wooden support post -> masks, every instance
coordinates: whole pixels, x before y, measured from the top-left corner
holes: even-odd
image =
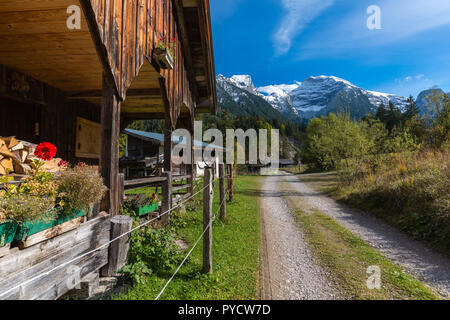
[[[162,194],[163,196],[161,210],[161,214],[165,213],[162,217],[161,216],[161,220],[163,224],[168,224],[169,222],[169,217],[170,213],[166,213],[167,212],[172,209],[172,193],[173,181],[172,172],[168,171],[170,172],[165,172],[163,173],[166,178],[166,179],[162,184]]]
[[[173,182],[172,175],[172,162],[171,158],[172,154],[172,135],[173,127],[171,122],[170,117],[166,116],[165,120],[164,141],[164,175],[166,179],[162,184],[162,192],[163,198],[162,202],[161,213],[164,213],[172,209],[172,186]],[[162,224],[167,224],[169,221],[169,217],[170,213],[166,213],[165,215],[161,217]]]
[[[226,219],[226,183],[225,164],[219,164],[219,177],[220,197],[220,205],[221,203],[220,212],[220,219],[223,221],[227,220]]]
[[[129,234],[111,243],[108,252],[108,264],[101,269],[101,275],[107,277],[116,276],[120,275],[116,272],[126,265],[128,255],[130,234]],[[131,230],[132,226],[133,218],[126,216],[121,215],[111,218],[111,229],[110,233],[111,237],[111,240],[116,238],[122,235]]]
[[[228,180],[229,196],[229,202],[232,202],[234,199],[234,177],[233,166],[231,163],[229,166]]]
[[[212,185],[213,175],[213,169],[210,167],[205,168],[204,181],[204,186],[206,187],[203,192],[203,230],[205,233],[203,239],[203,273],[213,273],[212,256],[213,227],[211,221],[212,217],[213,195],[213,189]]]
[[[108,189],[108,190],[102,203],[101,210],[108,211],[113,215],[119,215],[119,140],[120,132],[120,104],[113,84],[109,84],[105,75],[103,75],[103,85],[101,109],[102,140],[100,164],[101,170],[101,174],[104,180],[105,185]]]
[[[119,173],[119,205],[120,207],[123,205],[125,197],[125,174],[123,173]]]

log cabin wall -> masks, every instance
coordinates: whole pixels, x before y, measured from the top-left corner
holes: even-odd
[[[94,165],[98,165],[98,159],[79,158],[75,156],[76,140],[76,118],[81,117],[96,122],[100,122],[100,108],[84,100],[75,100],[67,99],[67,95],[62,91],[12,69],[0,65],[0,136],[15,136],[19,139],[38,144],[44,141],[53,143],[58,149],[57,156],[72,163],[82,161]]]

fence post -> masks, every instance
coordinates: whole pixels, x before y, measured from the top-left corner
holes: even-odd
[[[203,238],[203,273],[212,273],[213,269],[212,264],[212,249],[213,233],[211,220],[212,218],[213,192],[212,182],[213,174],[211,167],[205,168],[204,183],[205,188],[203,192],[203,231],[207,230],[206,231]]]
[[[105,277],[118,276],[117,271],[126,265],[128,256],[130,234],[129,234],[111,243],[108,250],[108,264],[101,269],[101,274]],[[116,238],[130,231],[132,227],[132,218],[127,216],[119,215],[111,218],[111,240]]]
[[[162,223],[165,225],[169,223],[169,218],[170,212],[167,212],[172,209],[172,183],[173,185],[172,172],[170,171],[168,172],[164,172],[163,174],[166,178],[166,179],[162,184],[162,191],[163,197],[161,209],[161,213],[165,213],[161,218]]]
[[[225,165],[223,164],[219,164],[219,173],[220,201],[220,205],[221,203],[220,212],[220,219],[223,221],[227,220],[226,219],[226,199],[225,201],[226,195],[226,189],[225,185],[226,183],[225,179],[226,179],[225,169]]]
[[[230,164],[229,167],[228,185],[229,191],[229,202],[232,202],[234,199],[234,179],[233,164]]]
[[[125,185],[124,187],[125,179],[125,174],[123,173],[119,173],[119,207],[121,207],[122,206],[124,202],[125,192]]]

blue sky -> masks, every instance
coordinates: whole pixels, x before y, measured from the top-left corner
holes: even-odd
[[[232,0],[210,0],[211,5],[216,67],[216,72],[229,76],[236,74],[251,74],[256,86],[286,83],[300,82],[310,76],[319,75],[334,75],[345,79],[365,89],[404,95],[416,95],[421,91],[437,85],[446,91],[450,91],[450,0]],[[371,16],[367,12],[369,5],[377,5],[381,10],[381,29],[371,30],[367,29],[367,19]]]

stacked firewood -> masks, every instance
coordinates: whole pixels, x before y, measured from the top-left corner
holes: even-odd
[[[25,175],[30,173],[36,164],[35,160],[38,159],[33,155],[37,145],[25,141],[21,141],[13,137],[0,137],[0,175],[13,174]],[[49,161],[45,161],[42,168],[49,172],[55,172],[59,170],[58,165],[61,160],[56,158]]]

